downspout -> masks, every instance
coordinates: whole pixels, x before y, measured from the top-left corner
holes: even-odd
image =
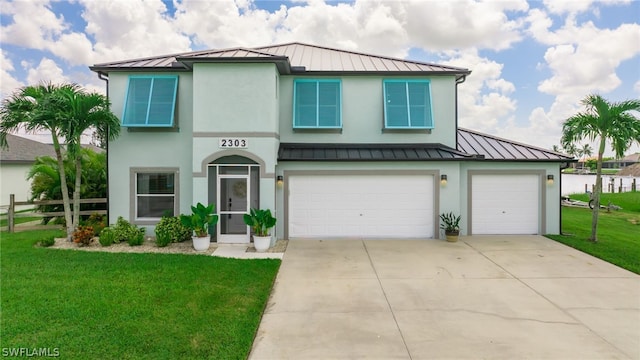
[[[562,231],[562,178],[563,170],[569,167],[569,163],[567,161],[566,163],[562,163],[559,168],[560,169],[559,176],[560,199],[561,203],[560,205],[559,218],[559,233],[560,235],[564,235]]]
[[[458,85],[464,83],[466,80],[466,74],[461,77],[456,79],[455,103],[455,128],[456,132],[455,141],[455,149],[458,150]]]
[[[111,223],[110,221],[109,200],[110,199],[109,194],[109,150],[108,152],[109,144],[109,128],[107,128],[106,140],[106,177],[107,181],[106,188],[106,196],[107,218],[106,223],[107,225]],[[102,72],[98,72],[99,79],[105,81],[106,89],[106,96],[108,102],[109,100],[109,83],[108,74],[107,76]]]

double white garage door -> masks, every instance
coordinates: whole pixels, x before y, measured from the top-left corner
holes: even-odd
[[[288,238],[434,238],[434,182],[432,175],[315,175],[313,176],[290,176],[288,183]]]
[[[288,177],[288,238],[437,238],[434,221],[438,214],[435,208],[434,179],[432,175],[298,175]],[[506,174],[498,175],[472,175],[470,188],[471,206],[471,218],[470,229],[472,234],[538,234],[540,230],[540,176],[531,174],[515,175]]]

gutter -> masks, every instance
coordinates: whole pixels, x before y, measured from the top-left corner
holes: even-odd
[[[107,178],[106,194],[107,219],[106,221],[107,227],[110,223],[109,198],[110,200],[109,193],[109,148],[109,128],[107,128],[106,140],[106,180]],[[108,102],[109,100],[109,83],[108,74],[103,72],[99,71],[97,73],[99,79],[105,81],[106,91],[106,96]]]

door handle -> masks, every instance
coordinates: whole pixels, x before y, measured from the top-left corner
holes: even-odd
[[[232,198],[229,198],[228,208],[231,212],[232,208]],[[231,214],[228,214],[228,219],[231,219]]]

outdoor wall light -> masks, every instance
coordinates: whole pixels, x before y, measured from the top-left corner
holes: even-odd
[[[278,187],[282,187],[284,183],[284,180],[282,175],[278,175],[277,178],[277,179],[276,183]]]
[[[547,176],[547,184],[549,185],[553,185],[554,181],[554,175],[550,174],[548,175]]]
[[[440,182],[441,186],[446,186],[447,184],[447,175],[443,174],[442,176],[441,174],[440,180],[441,178]]]

